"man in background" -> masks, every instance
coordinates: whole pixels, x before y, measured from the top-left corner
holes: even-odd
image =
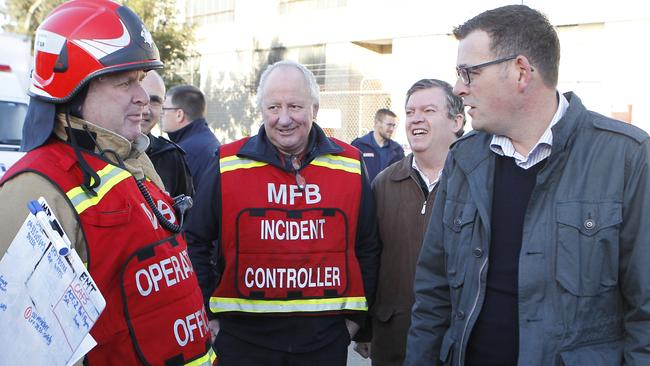
[[[368,173],[369,180],[372,182],[379,172],[394,163],[404,158],[404,150],[400,145],[391,139],[397,125],[397,117],[395,113],[388,109],[383,108],[376,111],[374,119],[374,130],[365,135],[354,140],[351,144],[357,148],[363,153],[363,157]]]
[[[375,306],[371,309],[372,319],[372,343],[358,343],[355,348],[364,357],[371,356],[373,366],[402,366],[405,355],[407,334],[410,323],[411,309],[414,303],[413,282],[416,264],[436,193],[438,180],[451,144],[462,135],[465,118],[462,99],[454,95],[450,84],[436,79],[423,79],[413,84],[406,94],[405,119],[406,136],[412,153],[380,173],[373,182],[373,191],[377,207],[379,237],[382,248],[379,277]]]
[[[198,190],[202,176],[210,162],[214,159],[216,151],[220,144],[217,138],[210,129],[205,118],[206,108],[205,96],[201,90],[191,85],[180,85],[170,89],[163,104],[162,130],[168,134],[171,141],[179,145],[186,153],[186,160],[190,170],[195,190]]]
[[[180,195],[192,196],[193,192],[192,179],[185,158],[185,153],[179,146],[168,140],[160,136],[155,136],[150,132],[156,124],[160,122],[162,111],[162,106],[165,95],[165,85],[163,79],[154,69],[147,73],[141,84],[149,96],[149,100],[148,113],[145,113],[141,125],[142,133],[149,137],[149,146],[146,151],[156,170],[161,178],[166,189],[172,197],[176,197]]]

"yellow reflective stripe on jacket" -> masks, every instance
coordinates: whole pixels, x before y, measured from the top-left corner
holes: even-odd
[[[131,174],[127,171],[115,166],[108,164],[107,166],[97,172],[98,175],[101,181],[99,186],[94,190],[97,192],[97,196],[93,196],[86,193],[81,186],[72,189],[66,193],[67,196],[72,203],[79,215],[88,208],[98,204],[105,195],[116,185],[125,179],[131,177]]]
[[[269,164],[249,159],[241,158],[235,155],[233,156],[228,156],[220,159],[220,173],[222,173],[239,169],[246,169],[259,167],[264,166]]]
[[[367,303],[365,297],[349,297],[320,299],[288,300],[260,300],[233,298],[211,297],[210,302],[210,310],[216,313],[233,311],[255,313],[281,313],[304,312],[315,312],[344,310],[367,311]]]
[[[216,355],[212,347],[210,347],[209,351],[203,356],[195,360],[185,364],[185,366],[212,366],[213,363],[216,358]]]
[[[329,154],[316,157],[310,164],[327,168],[341,170],[352,173],[361,174],[360,161],[350,158]]]

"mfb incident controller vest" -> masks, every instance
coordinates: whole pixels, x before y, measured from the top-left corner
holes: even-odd
[[[80,186],[84,179],[71,146],[59,141],[53,141],[28,153],[7,172],[0,184],[22,172],[30,171],[41,175],[60,188],[77,214],[87,243],[88,269],[106,300],[107,306],[90,332],[99,344],[87,354],[86,361],[91,365],[210,365],[215,357],[211,347],[206,315],[198,282],[188,256],[184,236],[172,234],[161,226],[137,186],[135,178],[126,170],[112,164],[95,155],[83,153],[84,158],[100,178],[100,185],[95,189],[96,195],[87,192]],[[150,181],[143,182],[159,211],[171,222],[177,222],[171,198]]]
[[[225,260],[224,271],[220,283],[210,300],[210,311],[217,313],[235,312],[275,314],[291,313],[300,314],[365,311],[367,307],[360,268],[355,253],[356,232],[359,210],[362,178],[359,152],[345,143],[337,142],[346,149],[341,153],[318,156],[300,171],[306,182],[303,188],[297,185],[295,173],[282,170],[269,164],[237,156],[237,152],[247,139],[220,147],[220,161],[222,212],[221,252]]]

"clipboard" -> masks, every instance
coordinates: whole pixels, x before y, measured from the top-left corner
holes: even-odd
[[[97,344],[88,333],[106,306],[106,302],[76,251],[69,248],[70,241],[45,200],[42,196],[36,201],[29,202],[31,211],[0,262],[0,325],[0,363],[10,365],[19,364],[42,365],[72,365]]]

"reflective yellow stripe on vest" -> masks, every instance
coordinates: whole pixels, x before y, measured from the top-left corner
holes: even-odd
[[[365,297],[351,297],[316,299],[292,300],[258,300],[234,298],[211,297],[210,302],[210,310],[215,313],[235,311],[238,312],[261,313],[278,313],[311,312],[336,311],[342,310],[367,311],[367,303]]]
[[[228,172],[239,169],[246,169],[259,167],[269,165],[266,163],[260,162],[253,160],[249,159],[241,158],[235,155],[231,156],[228,156],[220,159],[220,173]]]
[[[93,196],[86,193],[81,186],[72,189],[65,194],[72,203],[79,215],[88,208],[98,204],[105,195],[116,185],[125,179],[131,177],[131,174],[127,171],[115,166],[108,164],[107,166],[97,172],[97,173],[100,178],[100,185],[94,190],[97,192],[97,196]]]
[[[203,356],[197,359],[186,364],[184,365],[187,366],[212,366],[213,363],[216,358],[216,355],[212,347],[210,347],[209,351]]]
[[[316,157],[310,164],[327,168],[332,169],[341,170],[352,173],[361,174],[360,161],[350,158],[329,154]]]

